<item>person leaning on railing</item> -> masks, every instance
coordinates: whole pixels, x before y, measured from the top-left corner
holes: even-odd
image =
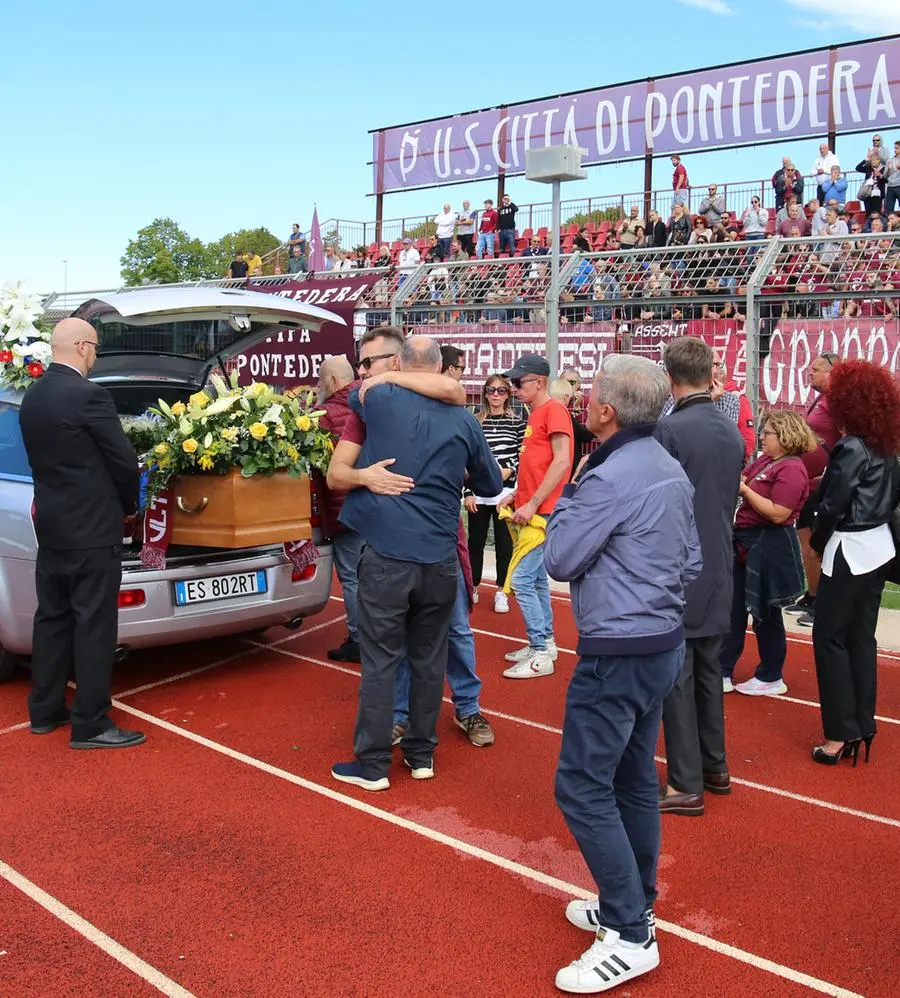
[[[779,695],[787,692],[783,672],[787,649],[782,607],[794,603],[803,591],[802,559],[795,524],[809,494],[809,477],[801,456],[818,446],[814,435],[802,418],[791,410],[768,412],[762,432],[762,455],[745,470],[739,490],[741,500],[735,517],[734,534],[733,598],[730,633],[724,637],[720,657],[725,693],[734,690],[752,696]],[[733,684],[733,671],[744,649],[748,611],[751,616],[758,647],[759,663],[752,678],[740,684]]]
[[[825,742],[811,751],[817,763],[835,765],[843,758],[852,757],[855,766],[860,745],[864,743],[866,762],[875,732],[877,649],[875,634],[883,588],[896,552],[891,520],[896,523],[900,489],[900,388],[891,371],[868,362],[852,360],[839,364],[830,375],[828,398],[831,416],[845,433],[830,452],[809,545],[822,559],[813,635],[818,685]]]

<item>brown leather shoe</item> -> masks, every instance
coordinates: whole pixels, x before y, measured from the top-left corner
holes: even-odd
[[[723,773],[703,773],[703,781],[705,790],[718,795],[728,795],[731,791],[730,776],[727,771]]]
[[[668,813],[685,816],[704,816],[704,794],[688,794],[678,793],[662,797],[660,801],[660,814]]]

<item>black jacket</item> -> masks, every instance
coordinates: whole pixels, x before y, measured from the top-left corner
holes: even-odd
[[[830,454],[819,492],[819,503],[810,543],[813,550],[822,553],[833,531],[850,532],[867,530],[889,523],[894,509],[898,503],[900,487],[900,465],[895,457],[887,457],[871,449],[861,437],[843,436],[835,445]]]
[[[138,462],[135,451],[125,435],[109,391],[64,365],[51,364],[46,373],[27,389],[20,408],[20,426],[34,481],[36,536],[40,547],[57,550],[78,550],[122,544],[124,516],[135,512],[139,486]]]
[[[706,393],[682,399],[672,414],[659,421],[653,436],[682,466],[694,489],[694,517],[700,541],[703,563],[702,574],[687,587],[684,625],[686,638],[696,638],[726,633],[729,628],[733,586],[733,522],[744,458],[745,446],[736,424],[712,404],[710,396]]]

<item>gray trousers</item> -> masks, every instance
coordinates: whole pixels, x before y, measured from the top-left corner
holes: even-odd
[[[720,636],[687,639],[683,668],[675,686],[664,701],[663,721],[669,785],[681,793],[698,794],[703,792],[703,773],[722,773],[727,771],[723,705],[722,672],[719,662]]]
[[[458,559],[456,555],[436,564],[421,564],[384,558],[366,545],[361,555],[358,568],[358,623],[362,671],[354,745],[355,754],[366,776],[375,780],[387,774],[391,761],[396,669],[405,652],[410,664],[409,725],[401,743],[404,755],[414,766],[430,764],[437,743],[436,724],[440,710],[447,664],[448,635],[457,588]]]

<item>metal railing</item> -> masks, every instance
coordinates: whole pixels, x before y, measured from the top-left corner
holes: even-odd
[[[629,192],[569,199],[562,201],[562,216],[565,222],[570,218],[583,216],[586,221],[617,221],[627,215],[633,205],[639,206],[641,218],[644,214],[645,191]],[[718,193],[725,201],[726,209],[739,219],[753,196],[759,197],[763,206],[772,209],[775,204],[775,194],[770,178],[717,183]],[[320,225],[322,236],[346,251],[359,246],[369,247],[376,242],[377,223],[373,220],[361,221],[330,218]],[[411,233],[424,236],[432,235],[434,214],[391,218],[382,220],[381,242],[390,245]],[[551,202],[539,202],[519,205],[516,220],[518,232],[551,227]],[[649,191],[650,208],[658,211],[664,219],[672,213],[674,191],[669,187]],[[263,257],[264,269],[270,270],[277,264],[284,269],[287,265],[288,246],[286,242]],[[865,177],[853,169],[842,172],[848,183],[846,201],[857,201],[856,194]],[[688,206],[691,213],[696,213],[707,194],[709,183],[690,187]],[[804,178],[803,200],[807,202],[817,196],[816,176],[807,174]]]

